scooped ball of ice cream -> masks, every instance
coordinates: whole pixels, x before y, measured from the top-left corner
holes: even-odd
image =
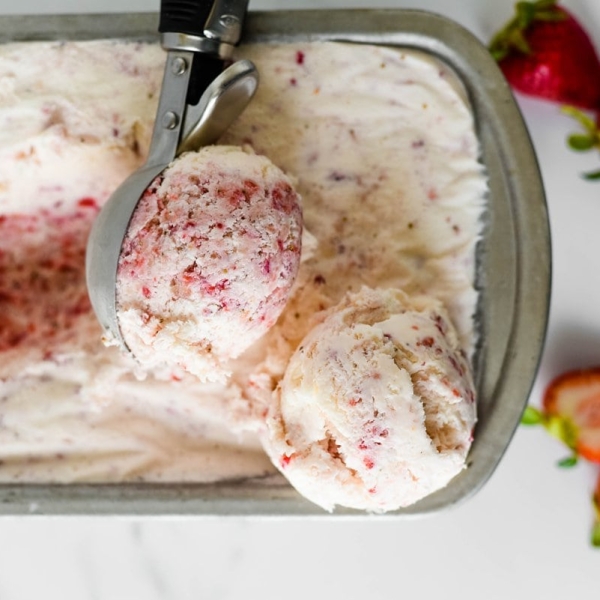
[[[178,157],[148,188],[136,208],[123,243],[117,274],[117,308],[120,328],[125,342],[145,370],[177,377],[183,370],[207,381],[221,381],[228,373],[228,361],[240,355],[274,324],[285,306],[299,267],[301,247],[302,219],[300,200],[289,177],[265,157],[237,147],[211,146]]]
[[[267,431],[264,444],[269,456],[296,489],[307,498],[328,511],[337,505],[376,512],[390,511],[409,505],[443,487],[464,468],[476,418],[474,387],[467,358],[459,346],[457,334],[442,306],[436,301],[426,297],[410,298],[399,290],[373,290],[365,287],[357,293],[347,295],[304,339],[290,360],[283,379],[274,394],[274,402],[267,419]]]

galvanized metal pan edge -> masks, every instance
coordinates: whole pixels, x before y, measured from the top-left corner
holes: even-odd
[[[422,11],[400,10],[313,10],[261,12],[249,14],[244,38],[246,42],[286,42],[313,40],[333,40],[409,47],[433,54],[452,67],[464,84],[473,110],[490,187],[484,232],[478,248],[477,282],[481,296],[477,319],[480,338],[475,364],[478,391],[479,421],[467,469],[442,490],[405,509],[386,515],[390,518],[422,516],[451,507],[476,492],[492,474],[507,447],[526,404],[542,352],[548,317],[551,276],[550,229],[541,177],[528,133],[510,90],[485,47],[468,31],[446,18]],[[295,516],[316,516],[328,514],[299,497],[279,476],[206,485],[122,484],[98,485],[0,485],[0,514],[216,515]],[[0,17],[0,42],[116,38],[156,40],[157,13],[106,15],[18,16]],[[366,516],[356,511],[338,510],[334,517]]]

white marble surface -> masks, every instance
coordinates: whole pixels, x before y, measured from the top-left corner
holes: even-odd
[[[36,598],[70,600],[275,598],[288,600],[329,597],[347,599],[400,597],[497,600],[529,598],[557,599],[599,596],[600,550],[593,551],[587,543],[592,514],[589,498],[596,471],[584,465],[565,473],[553,465],[565,452],[541,431],[520,429],[496,473],[477,497],[441,516],[408,522],[367,518],[361,521],[315,520],[179,520],[64,518],[0,519],[0,600],[30,600]],[[550,104],[519,99],[538,152],[547,192],[553,232],[554,283],[551,318],[546,350],[531,401],[537,403],[544,385],[553,375],[570,368],[600,363],[600,235],[600,183],[585,183],[577,173],[599,166],[598,154],[578,155],[566,150],[563,139],[575,127]],[[429,9],[455,18],[484,40],[510,14],[512,0],[462,0],[320,1],[251,0],[252,9],[318,7],[408,7]],[[136,11],[157,10],[158,0],[54,0],[51,5],[47,0],[0,0],[0,13]],[[600,2],[596,0],[565,0],[586,22],[600,47]]]

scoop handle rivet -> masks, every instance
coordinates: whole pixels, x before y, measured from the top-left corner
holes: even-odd
[[[173,59],[171,66],[172,73],[176,75],[180,75],[184,74],[187,69],[187,64],[186,60],[180,57],[177,57]]]
[[[161,121],[163,128],[171,130],[176,128],[179,122],[179,118],[176,113],[171,111],[167,111],[163,116]]]

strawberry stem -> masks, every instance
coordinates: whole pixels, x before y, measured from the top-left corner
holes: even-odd
[[[561,460],[557,462],[557,466],[560,468],[571,468],[577,465],[578,461],[578,458],[576,454],[574,454]]]
[[[592,529],[591,538],[591,542],[592,546],[600,548],[600,520],[597,520],[594,525]]]
[[[517,2],[515,6],[515,14],[500,31],[495,34],[490,42],[489,49],[495,60],[500,61],[514,50],[524,54],[529,54],[531,49],[526,38],[525,33],[535,21],[558,21],[566,19],[567,15],[557,7],[557,0],[538,0],[534,2]]]
[[[567,143],[570,148],[576,151],[585,151],[589,150],[593,148],[595,144],[595,140],[594,136],[583,134],[570,134],[567,139]]]
[[[600,547],[600,478],[597,483],[597,487],[592,499],[593,503],[595,519],[591,534],[591,542],[592,546],[596,547]]]
[[[580,110],[572,106],[566,105],[561,107],[561,111],[566,115],[571,117],[580,123],[588,134],[595,136],[598,140],[598,129],[593,119],[590,118],[587,114]]]
[[[562,106],[561,111],[565,114],[573,118],[583,127],[586,133],[577,133],[569,135],[567,139],[567,145],[573,150],[583,152],[596,148],[600,149],[600,130],[594,120],[580,110],[571,106]],[[600,170],[589,172],[582,175],[584,179],[591,181],[600,180]]]
[[[521,420],[521,424],[529,426],[536,425],[542,425],[548,432],[551,435],[563,443],[574,452],[572,455],[558,462],[558,466],[563,467],[571,467],[575,465],[578,459],[576,450],[577,440],[577,430],[575,424],[568,418],[558,415],[549,415],[532,406],[527,406],[524,411]]]
[[[561,441],[569,448],[574,451],[576,450],[577,438],[577,431],[575,426],[570,419],[556,415],[551,415],[546,417],[544,425],[547,430],[552,436]]]

